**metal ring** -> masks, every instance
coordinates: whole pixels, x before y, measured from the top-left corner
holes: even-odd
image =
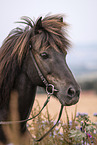
[[[50,84],[46,87],[46,90],[47,94],[52,95],[54,93],[55,89],[54,90],[54,85]],[[50,87],[50,91],[48,90]]]

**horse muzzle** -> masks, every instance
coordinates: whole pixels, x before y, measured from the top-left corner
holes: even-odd
[[[76,89],[73,87],[71,86],[66,89],[68,90],[62,91],[62,90],[56,93],[56,96],[62,105],[66,106],[70,106],[76,104],[79,100],[80,92],[80,88]]]

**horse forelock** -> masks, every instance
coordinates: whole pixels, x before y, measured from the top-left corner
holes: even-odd
[[[71,45],[69,39],[68,41],[67,26],[68,26],[67,23],[61,21],[62,17],[61,15],[53,15],[55,16],[50,16],[46,17],[42,20],[41,21],[42,24],[40,28],[38,28],[37,36],[36,34],[35,36],[36,39],[34,39],[35,38],[33,36],[32,38],[32,42],[34,42],[34,41],[35,40],[35,48],[37,49],[40,48],[40,49],[45,48],[47,47],[48,49],[48,45],[49,45],[58,51],[62,51],[63,53],[67,51]],[[34,28],[35,30],[35,25]],[[37,25],[37,22],[36,23]]]

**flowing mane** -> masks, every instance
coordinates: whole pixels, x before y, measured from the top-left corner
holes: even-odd
[[[62,51],[65,54],[70,45],[69,40],[68,42],[66,31],[67,25],[66,23],[62,21],[62,16],[58,15],[54,15],[56,16],[51,16],[45,17],[42,21],[41,19],[42,25],[43,26],[40,25],[39,29],[37,24],[42,17],[41,17],[34,23],[32,19],[28,17],[22,17],[21,19],[22,21],[18,23],[22,23],[27,25],[26,26],[25,28],[21,28],[17,27],[18,28],[13,29],[4,41],[3,44],[0,49],[0,106],[1,105],[3,100],[7,99],[8,96],[9,98],[10,92],[14,84],[15,79],[20,71],[22,67],[23,61],[28,53],[29,53],[29,45],[33,43],[32,48],[35,50],[42,48],[46,49],[49,45],[58,51]],[[64,34],[63,32],[63,28],[65,29]]]

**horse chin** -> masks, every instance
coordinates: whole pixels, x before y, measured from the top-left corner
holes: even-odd
[[[57,97],[60,103],[64,106],[69,106],[74,105],[79,101],[79,97],[78,96],[72,97],[74,98],[70,98],[67,96],[63,96],[63,97],[59,95],[57,95]]]

